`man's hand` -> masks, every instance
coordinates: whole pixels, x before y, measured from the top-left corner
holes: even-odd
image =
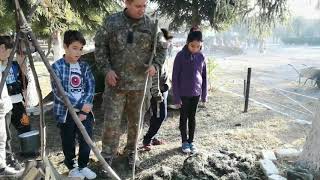
[[[84,104],[81,110],[86,113],[89,113],[92,109],[92,105],[90,104]]]
[[[112,87],[116,86],[117,82],[117,81],[119,78],[113,70],[111,70],[107,73],[106,78],[106,80],[107,84],[111,86]]]
[[[154,66],[152,65],[147,69],[146,73],[150,74],[148,75],[150,76],[154,76],[156,73],[157,72]]]

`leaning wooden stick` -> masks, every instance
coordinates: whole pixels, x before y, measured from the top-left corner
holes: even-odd
[[[148,89],[149,74],[147,74],[145,83],[143,97],[141,103],[139,115],[138,131],[137,132],[135,144],[134,151],[134,161],[132,169],[132,179],[134,180],[135,178],[135,173],[136,161],[138,153],[138,152],[137,148],[140,135],[143,129],[143,118],[142,118],[144,114],[144,104],[146,93]],[[158,20],[156,15],[155,26],[154,34],[155,33],[153,41],[153,50],[150,58],[148,64],[149,68],[152,64],[152,62],[156,53],[157,40],[158,36],[157,37],[158,27]]]
[[[57,89],[69,111],[72,117],[85,140],[92,150],[105,170],[115,179],[120,180],[120,178],[112,169],[101,155],[98,149],[94,144],[78,117],[67,96],[66,96],[63,88],[60,81],[54,72],[49,63],[45,55],[35,37],[31,29],[27,23],[26,19],[20,7],[18,0],[14,0],[16,7],[16,8],[19,12],[19,14],[23,23],[25,27],[25,34],[29,36],[30,37],[33,44],[37,51],[40,55],[42,59],[42,60],[54,81],[57,87]]]
[[[38,97],[39,101],[40,113],[40,129],[41,151],[40,149],[41,155],[41,157],[43,160],[46,155],[46,127],[44,117],[45,117],[44,114],[42,98],[42,94],[39,81],[38,78],[34,65],[33,58],[31,54],[30,46],[28,41],[25,37],[24,42],[26,47],[26,51],[28,56],[29,61],[31,70],[35,83]]]

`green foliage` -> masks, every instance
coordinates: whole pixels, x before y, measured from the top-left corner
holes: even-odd
[[[189,27],[193,25],[198,25],[202,23],[208,23],[217,30],[222,30],[224,29],[234,22],[237,16],[235,12],[236,6],[233,1],[229,0],[193,0],[189,1],[171,0],[150,0],[153,2],[157,2],[159,7],[160,13],[167,16],[172,18],[172,21],[170,25],[170,29],[177,29],[185,24]]]
[[[272,31],[277,24],[283,24],[287,22],[289,18],[289,11],[287,7],[288,7],[287,0],[256,0],[254,6],[250,8],[248,6],[248,10],[244,13],[243,12],[242,18],[247,26],[248,26],[249,33],[251,34],[258,39],[264,39],[272,34]]]
[[[11,17],[15,15],[11,12],[6,11],[8,10],[2,9],[0,11],[1,11],[0,18],[0,34],[8,34],[12,32],[12,29],[16,28],[15,27],[15,23],[12,19]]]
[[[78,29],[84,32],[89,34],[95,31],[96,29],[102,21],[103,17],[121,8],[117,1],[109,0],[44,0],[41,4],[36,10],[31,21],[31,25],[36,35],[41,38],[48,38],[55,31],[59,30],[63,31],[67,29]],[[15,7],[12,0],[0,0],[0,21],[1,25],[0,29],[0,33],[8,33],[8,31],[14,32],[15,28],[15,20],[14,11]],[[21,6],[26,15],[27,15],[33,3],[37,0],[28,1],[20,0]],[[32,4],[28,4],[27,2],[32,3]]]
[[[0,0],[0,34],[7,34],[11,33],[13,28],[15,27],[15,23],[12,19],[13,16],[14,18],[14,15],[13,11],[9,10],[8,5],[4,0]]]
[[[285,22],[288,18],[287,0],[244,0],[240,1],[232,0],[190,0],[186,1],[176,0],[150,0],[158,3],[160,13],[168,17],[172,18],[170,26],[171,29],[177,29],[185,25],[189,27],[200,24],[204,25],[208,24],[216,30],[218,31],[222,31],[227,29],[236,22],[242,20],[243,24],[248,27],[250,33],[254,35],[259,39],[263,39],[271,34],[271,32],[275,24],[279,22]]]

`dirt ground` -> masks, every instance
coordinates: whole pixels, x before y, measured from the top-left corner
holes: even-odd
[[[195,142],[201,152],[208,154],[216,152],[220,149],[225,149],[242,154],[246,154],[259,155],[261,151],[265,149],[292,148],[301,149],[310,128],[310,124],[301,124],[296,122],[299,120],[312,121],[311,117],[305,109],[301,110],[301,106],[279,93],[279,89],[284,89],[294,92],[315,97],[319,97],[320,94],[317,88],[310,85],[302,86],[297,84],[297,74],[286,64],[291,63],[298,65],[304,63],[308,63],[313,66],[314,61],[308,61],[319,57],[301,53],[301,57],[291,53],[300,51],[290,50],[284,54],[284,50],[262,55],[253,53],[216,59],[218,66],[214,73],[215,77],[212,82],[214,88],[210,91],[208,101],[205,108],[199,108],[197,114],[197,122]],[[137,177],[142,177],[153,172],[158,168],[162,166],[166,166],[178,171],[181,170],[184,160],[189,156],[182,153],[180,149],[181,144],[180,135],[178,124],[179,115],[178,111],[170,110],[167,118],[160,130],[160,137],[166,142],[164,145],[156,146],[149,152],[144,152],[139,155],[142,161],[141,166],[137,172]],[[56,126],[56,122],[52,119],[51,112],[46,113],[47,137],[47,149],[49,158],[57,169],[62,174],[66,174],[68,169],[62,164],[63,156],[58,128]],[[243,90],[243,81],[246,75],[246,67],[253,67],[251,90],[251,97],[255,102],[250,101],[248,113],[243,113],[244,101],[242,96]],[[100,107],[101,101],[96,101],[94,110],[96,119],[94,130],[94,140],[99,148],[101,148],[101,135],[103,128],[103,112]],[[311,110],[315,102],[312,100],[290,95],[303,106]],[[131,176],[131,172],[121,166],[115,167],[118,174],[124,179],[129,179]],[[105,179],[100,172],[101,169],[92,153],[91,160],[91,166],[98,174],[98,179]],[[34,117],[33,125],[35,129],[37,126],[37,117]],[[290,109],[286,108],[278,104],[292,107]],[[48,76],[44,73],[42,78],[48,78]],[[297,113],[296,109],[305,113]],[[308,49],[308,51],[313,52],[313,50]],[[259,179],[264,179],[263,175]],[[43,86],[48,89],[47,85]]]

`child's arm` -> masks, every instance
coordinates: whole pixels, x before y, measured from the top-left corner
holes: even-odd
[[[94,97],[95,89],[95,80],[92,72],[89,66],[87,64],[86,68],[85,77],[84,76],[85,81],[84,88],[84,94],[80,99],[78,102],[77,107],[83,111],[87,113],[88,113],[91,111]]]
[[[179,79],[181,68],[181,66],[180,61],[181,63],[180,53],[178,53],[175,58],[174,63],[172,75],[172,85],[173,91],[174,103],[177,104],[181,104],[181,100],[179,90]]]
[[[201,98],[202,102],[206,102],[207,100],[207,90],[208,92],[207,85],[207,72],[206,63],[204,60],[204,63],[202,73],[202,93]]]

